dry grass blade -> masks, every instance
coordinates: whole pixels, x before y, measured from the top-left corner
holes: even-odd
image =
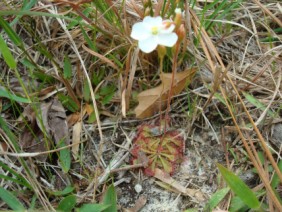
[[[205,198],[204,194],[200,191],[199,190],[186,188],[183,186],[181,184],[171,177],[166,173],[159,169],[156,169],[154,177],[160,180],[165,183],[166,183],[170,186],[171,186],[176,189],[176,190],[184,195],[190,196],[195,198],[198,201],[205,201],[206,198]]]
[[[135,73],[137,68],[137,63],[139,52],[139,48],[137,48],[133,51],[133,55],[129,58],[131,58],[130,65],[130,70],[128,83],[126,79],[127,84],[126,95],[125,93],[126,103],[126,108],[129,108],[129,102],[131,97],[132,91],[132,87],[134,80]],[[125,76],[126,78],[128,77],[126,76]]]
[[[281,27],[282,27],[282,21],[276,17],[273,13],[262,4],[261,3],[259,0],[253,0],[254,4],[255,3],[265,12]]]
[[[25,158],[36,157],[42,155],[46,155],[44,154],[48,155],[49,154],[58,152],[65,149],[69,149],[70,147],[77,146],[79,144],[85,143],[87,141],[80,141],[80,143],[75,143],[68,145],[67,145],[63,147],[51,150],[42,152],[30,152],[18,153],[14,153],[2,151],[0,151],[0,155],[4,155],[20,158]]]
[[[277,209],[282,210],[282,206],[274,193],[270,185],[269,179],[267,179],[265,171],[262,167],[261,162],[256,160],[255,156],[253,156],[257,154],[256,149],[254,153],[253,153],[249,146],[249,145],[242,132],[236,119],[236,117],[227,99],[227,95],[224,89],[220,86],[220,90],[224,98],[230,114],[236,127],[240,137],[242,140],[245,148],[254,166],[258,171],[261,178],[266,188],[271,199],[274,203]],[[193,24],[194,29],[197,35],[202,34],[199,36],[202,47],[210,64],[210,66],[215,74],[215,67],[213,61],[218,61],[221,65],[223,70],[225,70],[225,67],[216,49],[208,35],[205,30],[201,27],[200,22],[194,12],[191,9],[190,11],[194,19]],[[237,89],[232,80],[227,73],[226,77],[235,92],[237,97],[238,97],[243,108],[257,135],[262,146],[262,147],[280,179],[282,183],[282,175],[275,161],[260,132],[255,124],[246,107]]]
[[[84,45],[82,45],[83,49],[84,49],[91,54],[96,57],[97,57],[105,63],[109,65],[113,68],[118,71],[120,71],[120,69],[110,60],[104,56],[88,48]]]

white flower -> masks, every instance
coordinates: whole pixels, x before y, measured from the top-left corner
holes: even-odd
[[[131,36],[134,39],[139,40],[138,45],[141,50],[146,53],[149,53],[153,51],[159,45],[170,47],[174,46],[177,41],[178,37],[176,33],[172,31],[175,29],[175,25],[169,21],[163,21],[161,17],[160,16],[156,17],[154,17],[146,16],[143,21],[144,22],[139,22],[134,24],[132,29]]]

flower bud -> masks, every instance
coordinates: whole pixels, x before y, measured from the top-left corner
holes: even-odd
[[[143,0],[143,4],[144,8],[149,7],[151,4],[151,0]]]
[[[181,24],[177,30],[176,29],[176,33],[178,36],[178,42],[180,42],[184,39],[186,35],[186,31],[184,25],[185,24]]]
[[[145,10],[144,15],[144,17],[149,16],[150,16],[151,12],[151,8],[149,7],[148,6]]]
[[[180,8],[176,8],[175,11],[175,15],[174,22],[176,27],[176,31],[178,29],[181,24],[182,20],[182,13]]]

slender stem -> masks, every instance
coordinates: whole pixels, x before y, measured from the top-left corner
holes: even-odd
[[[159,54],[159,59],[160,63],[159,70],[159,75],[161,76],[163,73],[163,63],[164,55]],[[159,131],[161,134],[162,127],[162,123],[161,125],[162,121],[162,99],[160,99],[159,107],[160,115],[160,120]]]
[[[175,49],[173,58],[172,75],[171,81],[171,85],[168,96],[167,102],[167,106],[165,116],[164,135],[167,131],[168,113],[169,113],[171,100],[173,87],[174,83],[174,80],[177,69],[177,60],[180,47],[180,43],[177,43],[175,47]]]

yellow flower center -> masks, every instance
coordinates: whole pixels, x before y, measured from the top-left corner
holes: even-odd
[[[157,35],[159,31],[158,27],[156,26],[152,27],[151,30],[153,35]]]

